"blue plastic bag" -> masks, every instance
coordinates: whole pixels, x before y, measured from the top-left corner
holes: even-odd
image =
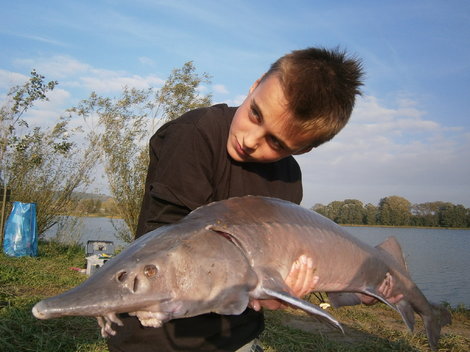
[[[4,252],[8,255],[17,257],[26,256],[37,256],[38,252],[38,240],[36,214],[36,203],[30,203],[14,202],[12,210],[7,220],[5,229],[4,244],[3,242]]]

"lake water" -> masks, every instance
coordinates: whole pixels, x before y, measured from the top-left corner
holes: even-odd
[[[421,228],[392,228],[370,227],[345,227],[350,233],[366,243],[375,246],[390,236],[395,236],[398,240],[402,247],[411,277],[429,300],[436,302],[446,301],[453,306],[463,303],[470,308],[470,230],[435,229]]]
[[[375,246],[390,236],[395,236],[402,246],[411,276],[429,300],[436,302],[446,301],[453,306],[464,304],[470,308],[470,230],[461,230],[406,228],[358,227],[345,227],[347,231],[361,240],[371,245]],[[116,247],[127,245],[113,235],[117,232],[109,218],[80,218],[79,228],[81,235],[80,242],[84,244],[89,240],[107,240],[114,241]],[[45,238],[52,237],[56,232],[52,228],[47,234]],[[118,224],[122,224],[122,220],[112,220]]]

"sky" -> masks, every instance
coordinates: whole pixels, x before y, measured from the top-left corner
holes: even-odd
[[[470,207],[470,0],[325,1],[305,0],[276,1],[230,0],[205,1],[109,0],[51,1],[0,0],[0,93],[27,80],[33,68],[48,79],[60,81],[47,102],[40,103],[25,117],[45,125],[94,91],[103,96],[118,96],[124,85],[140,88],[160,87],[171,71],[192,60],[198,71],[212,75],[211,84],[202,88],[204,93],[213,92],[213,102],[237,106],[242,102],[251,86],[277,58],[293,50],[309,47],[340,48],[361,59],[366,73],[362,96],[358,99],[349,124],[331,141],[304,155],[296,157],[303,171],[304,197],[302,205],[327,204],[335,200],[356,199],[377,205],[382,198],[394,195],[406,198],[413,204],[434,201],[445,201]],[[97,186],[106,194],[106,187],[98,182]]]

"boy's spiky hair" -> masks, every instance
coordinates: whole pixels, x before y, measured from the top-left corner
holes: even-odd
[[[362,83],[363,70],[360,60],[346,56],[346,52],[338,49],[329,50],[322,48],[308,48],[303,50],[296,50],[282,57],[272,64],[269,70],[264,77],[276,74],[279,78],[290,111],[294,117],[293,133],[301,128],[302,133],[308,133],[313,136],[312,147],[315,147],[331,139],[346,125],[353,110],[356,95],[361,95],[360,87]]]

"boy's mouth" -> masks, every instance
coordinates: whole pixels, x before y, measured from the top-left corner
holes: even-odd
[[[240,144],[237,139],[235,139],[236,143],[235,144],[235,149],[238,155],[244,160],[249,159],[250,157],[250,156],[244,149]]]

